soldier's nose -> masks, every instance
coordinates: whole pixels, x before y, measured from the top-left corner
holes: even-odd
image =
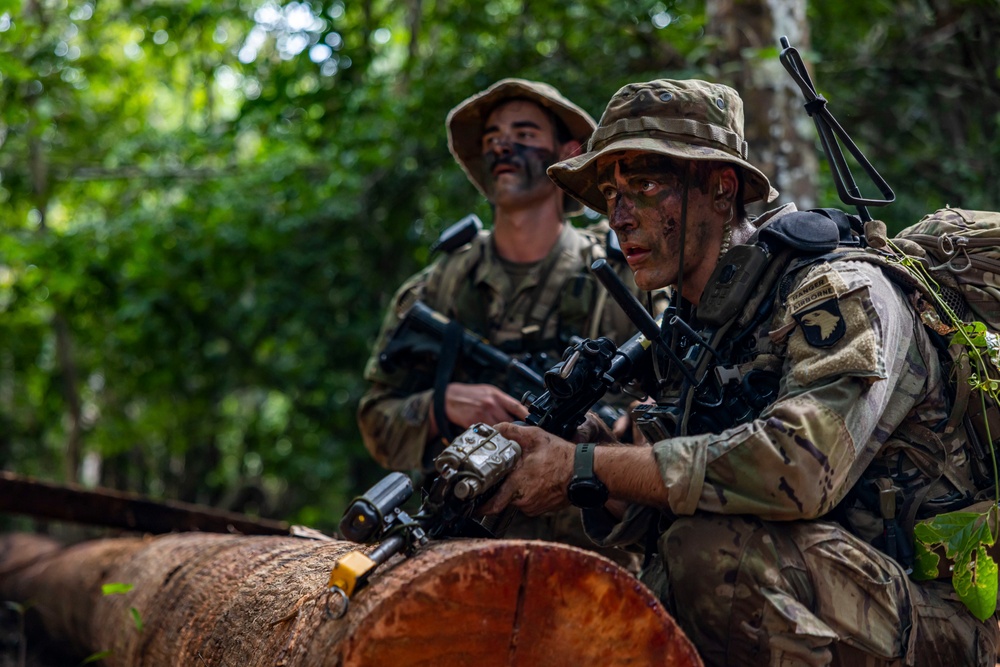
[[[610,204],[609,220],[609,224],[612,229],[617,232],[632,229],[635,225],[635,218],[630,207],[625,204],[620,199]]]

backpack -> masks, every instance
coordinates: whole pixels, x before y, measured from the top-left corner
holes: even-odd
[[[974,319],[983,322],[991,330],[1000,332],[1000,212],[944,208],[926,216],[916,224],[903,230],[893,240],[909,241],[901,249],[905,251],[914,244],[923,251],[923,261],[928,271],[941,287],[941,295],[958,317],[964,320]]]
[[[969,325],[976,320],[986,326],[986,336],[1000,334],[1000,212],[945,208],[927,215],[917,223],[903,230],[891,239],[896,248],[919,261],[925,271],[937,284],[936,293],[959,319]],[[947,341],[954,329],[946,312],[936,306],[933,318],[929,308],[925,308],[920,316],[931,329],[942,335],[940,347],[946,347],[954,375],[955,403],[950,421],[954,424],[961,417],[974,454],[973,470],[981,489],[993,486],[993,466],[988,442],[992,439],[995,448],[1000,448],[1000,407],[988,394],[972,388],[969,381],[973,371],[965,346],[958,344],[948,345]],[[934,304],[933,296],[927,295],[930,304]],[[986,419],[990,425],[987,433]]]

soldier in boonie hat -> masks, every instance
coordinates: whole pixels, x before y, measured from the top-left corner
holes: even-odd
[[[484,142],[487,121],[493,112],[506,103],[517,100],[531,102],[548,115],[554,129],[556,144],[553,153],[574,141],[568,152],[574,152],[586,142],[597,124],[588,113],[566,98],[554,87],[545,83],[513,78],[507,78],[497,82],[485,90],[464,100],[449,113],[446,121],[449,149],[470,180],[487,199],[494,203],[494,176],[491,172],[491,161]],[[563,201],[563,214],[569,216],[581,213],[584,208],[568,195]],[[556,153],[556,159],[563,159]]]
[[[698,81],[661,80],[625,86],[611,99],[586,153],[553,166],[548,172],[560,186],[607,217],[641,289],[673,286],[673,305],[649,353],[630,370],[655,403],[635,408],[635,422],[650,446],[624,446],[612,439],[575,443],[533,426],[499,423],[496,431],[521,445],[521,460],[479,511],[492,515],[508,507],[538,513],[570,503],[581,508],[588,534],[600,544],[647,548],[641,581],[658,595],[708,666],[807,665],[960,665],[994,667],[1000,639],[992,592],[985,607],[965,606],[955,593],[948,566],[926,565],[914,543],[921,520],[961,511],[977,517],[996,501],[994,480],[974,472],[975,438],[960,425],[967,406],[947,379],[953,370],[911,288],[889,272],[893,260],[862,246],[855,231],[861,223],[834,209],[799,211],[790,203],[750,221],[742,205],[774,198],[768,180],[747,158],[741,99],[727,86]]]
[[[596,125],[592,117],[549,84],[509,77],[464,100],[449,113],[446,123],[449,148],[472,183],[493,205],[491,227],[485,231],[473,215],[447,229],[434,246],[439,252],[433,262],[398,288],[364,373],[371,386],[359,403],[358,424],[366,446],[380,465],[392,470],[416,470],[435,476],[434,458],[446,444],[474,423],[523,419],[529,412],[520,400],[526,389],[513,375],[465,360],[459,347],[441,342],[439,356],[421,354],[393,363],[383,363],[396,333],[408,331],[404,318],[415,301],[462,325],[541,374],[554,366],[572,339],[606,337],[620,344],[634,334],[634,326],[614,300],[608,299],[589,269],[597,259],[606,258],[634,291],[638,293],[627,265],[607,250],[610,233],[606,220],[579,229],[566,218],[584,208],[546,176],[549,166],[580,151]],[[568,508],[539,517],[517,516],[505,536],[556,541],[594,549],[637,571],[637,556],[617,549],[601,550],[586,537],[578,511]],[[632,399],[621,392],[607,400],[626,406]],[[422,342],[412,346],[418,353],[427,346]]]
[[[606,213],[607,203],[597,188],[596,165],[598,158],[619,151],[637,151],[661,154],[683,160],[729,162],[742,168],[744,185],[743,204],[763,200],[771,203],[778,195],[763,173],[748,161],[748,147],[744,137],[743,103],[737,92],[728,86],[697,80],[663,80],[631,84],[620,89],[610,101],[598,127],[591,136],[586,153],[554,165],[548,173],[565,190],[595,210]]]
[[[706,254],[727,252],[735,232],[740,243],[752,233],[753,227],[746,219],[745,204],[757,201],[771,202],[778,195],[762,172],[749,161],[743,126],[743,104],[736,91],[725,85],[696,80],[661,80],[626,85],[613,96],[588,144],[587,152],[552,166],[547,173],[564,190],[597,211],[607,214],[640,288],[650,290],[676,284],[686,298],[696,304],[708,275],[685,276],[699,267]],[[664,198],[672,193],[681,197],[672,203]],[[634,180],[641,176],[644,184],[641,189]]]

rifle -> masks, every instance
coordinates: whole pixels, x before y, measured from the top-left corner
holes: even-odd
[[[524,362],[502,351],[478,335],[420,301],[415,301],[405,313],[379,357],[379,363],[386,372],[392,373],[413,357],[424,356],[441,360],[444,351],[448,356],[454,354],[486,371],[502,375],[505,379],[501,387],[509,395],[524,402],[530,402],[547,390],[547,383],[542,375]],[[609,426],[626,413],[623,410],[601,401],[589,406]],[[548,355],[539,355],[534,361],[551,366]],[[571,346],[578,346],[585,340],[575,336],[571,341]],[[454,353],[451,348],[458,348]]]
[[[391,472],[348,506],[339,525],[341,536],[364,545],[381,542],[371,553],[351,552],[337,561],[330,575],[328,590],[343,599],[340,617],[346,612],[352,595],[366,584],[373,571],[392,556],[401,552],[409,556],[430,540],[456,536],[475,537],[493,537],[492,531],[473,519],[475,511],[495,490],[515,465],[522,453],[519,444],[502,436],[489,425],[480,423],[472,426],[450,443],[433,461],[437,473],[417,511],[411,515],[402,508],[414,492],[410,478],[402,472]],[[604,260],[598,260],[592,268],[598,277],[616,299],[622,298],[624,311],[636,322],[641,331],[619,347],[607,338],[581,340],[567,349],[561,361],[545,373],[543,380],[546,391],[528,405],[529,414],[524,423],[537,426],[563,438],[570,436],[585,419],[586,414],[612,386],[629,381],[654,342],[660,341],[659,328]]]

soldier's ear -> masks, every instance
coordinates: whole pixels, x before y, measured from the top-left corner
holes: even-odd
[[[582,152],[582,145],[578,140],[573,139],[562,144],[559,150],[559,159],[564,160],[568,158],[576,156]]]
[[[714,194],[714,198],[717,205],[724,209],[728,208],[732,203],[736,195],[738,187],[738,180],[735,171],[732,167],[726,167],[717,173],[718,181],[717,190]]]

